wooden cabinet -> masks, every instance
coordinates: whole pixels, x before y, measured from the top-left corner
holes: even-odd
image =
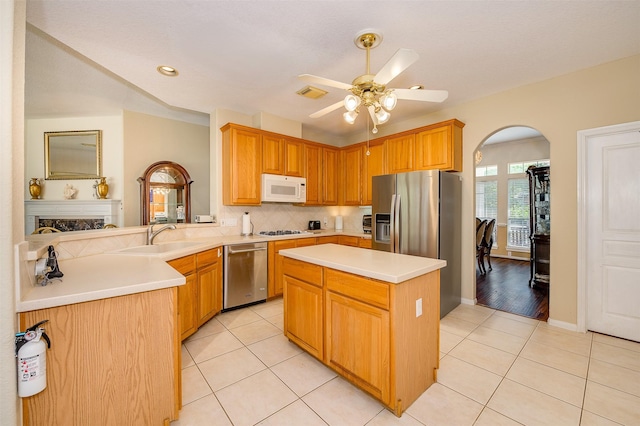
[[[305,174],[307,190],[307,200],[305,205],[338,205],[338,182],[339,150],[337,149],[324,147],[317,144],[304,144],[305,160]]]
[[[385,141],[385,145],[387,165],[386,169],[389,174],[409,172],[414,170],[415,135],[412,133],[389,138]]]
[[[371,239],[362,237],[345,235],[340,235],[338,239],[338,244],[343,245],[355,247],[366,248],[371,248],[372,244],[371,243]]]
[[[286,336],[317,358],[322,359],[323,355],[323,301],[322,278],[322,268],[318,266],[291,259],[285,258],[283,262],[283,270],[287,273],[283,275],[284,287],[284,302],[286,306],[284,310],[284,326]]]
[[[284,174],[284,141],[280,136],[267,134],[262,134],[262,173],[282,175]]]
[[[339,236],[337,235],[333,235],[331,236],[327,236],[317,237],[316,240],[316,244],[320,245],[321,244],[328,244],[330,243],[339,244]]]
[[[135,423],[149,425],[161,425],[177,419],[181,403],[180,387],[181,379],[180,344],[177,332],[177,293],[176,287],[20,313],[20,330],[24,329],[46,319],[46,331],[52,342],[51,348],[47,350],[47,387],[38,394],[22,399],[24,425],[125,425]]]
[[[198,325],[197,311],[198,301],[198,280],[196,270],[196,260],[195,255],[190,255],[166,262],[180,273],[185,276],[186,281],[185,285],[178,287],[178,327],[181,339],[183,340],[197,331]]]
[[[264,132],[262,135],[262,173],[302,177],[304,173],[304,142],[274,134]]]
[[[216,248],[200,253],[196,254],[198,291],[197,298],[197,304],[198,308],[197,317],[197,322],[199,328],[201,326],[222,310],[222,291],[223,287],[222,278],[222,265],[221,256],[222,248]]]
[[[268,297],[270,298],[282,295],[283,293],[282,267],[283,257],[279,253],[280,250],[284,249],[307,246],[316,244],[316,238],[311,237],[309,238],[304,238],[275,241],[268,242]]]
[[[222,278],[221,247],[207,251],[183,257],[169,261],[168,264],[186,277],[186,284],[178,288],[178,314],[180,334],[182,341],[196,332],[198,328],[222,310]]]
[[[464,124],[454,119],[426,128],[415,135],[415,170],[421,170],[438,169],[444,171],[462,171],[462,128]]]
[[[366,148],[364,144],[359,144],[342,149],[341,153],[341,167],[342,177],[340,187],[341,192],[340,205],[351,205],[358,206],[362,204],[363,184],[364,177],[363,174],[363,165]]]
[[[305,169],[305,173],[307,192],[307,196],[306,205],[322,205],[322,149],[320,145],[304,144]]]
[[[382,175],[386,173],[384,141],[382,140],[377,141],[371,141],[369,144],[369,155],[366,155],[366,146],[364,160],[362,190],[362,205],[372,205],[372,176]]]
[[[322,188],[322,205],[339,205],[338,194],[339,166],[339,150],[334,148],[322,147],[322,177],[323,181]]]
[[[305,172],[304,151],[304,142],[302,141],[284,138],[284,174],[288,176],[303,177]]]
[[[390,341],[389,312],[385,310],[327,290],[326,294],[325,319],[325,361],[333,368],[381,401],[389,401],[390,371],[389,367]],[[345,347],[357,348],[357,350],[345,350]]]
[[[294,342],[355,385],[368,392],[399,416],[435,381],[439,360],[439,321],[440,315],[439,270],[396,284],[392,284],[284,257],[282,271],[285,283],[284,300],[285,335]],[[416,316],[416,303],[419,299],[422,305],[422,313]]]
[[[263,165],[262,156],[262,136],[259,130],[233,124],[227,124],[221,128],[222,134],[222,173],[223,205],[261,205],[261,173]]]

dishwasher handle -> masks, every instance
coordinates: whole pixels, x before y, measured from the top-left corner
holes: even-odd
[[[228,254],[237,254],[250,252],[263,251],[267,250],[267,248],[265,247],[259,247],[255,248],[247,249],[234,250],[230,245],[228,249]]]

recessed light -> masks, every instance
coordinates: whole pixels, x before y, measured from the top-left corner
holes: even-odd
[[[162,65],[157,67],[157,71],[163,75],[173,77],[178,76],[178,72],[175,68],[168,66]]]
[[[424,89],[424,86],[420,84],[416,84],[418,85],[413,85],[410,87],[408,88],[411,90],[420,90]]]

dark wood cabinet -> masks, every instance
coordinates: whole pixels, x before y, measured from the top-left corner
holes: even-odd
[[[550,169],[548,166],[540,167],[535,167],[531,166],[527,171],[529,178],[530,208],[530,228],[531,232],[530,237],[531,242],[530,249],[530,281],[529,283],[531,287],[539,286],[543,288],[548,288],[550,281],[550,180],[549,176]]]

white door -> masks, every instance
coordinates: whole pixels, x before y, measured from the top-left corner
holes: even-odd
[[[584,278],[586,282],[586,328],[591,330],[640,342],[640,127],[620,132],[609,130],[608,134],[593,135],[586,137],[584,151],[584,210],[585,215],[584,240],[586,244]]]

